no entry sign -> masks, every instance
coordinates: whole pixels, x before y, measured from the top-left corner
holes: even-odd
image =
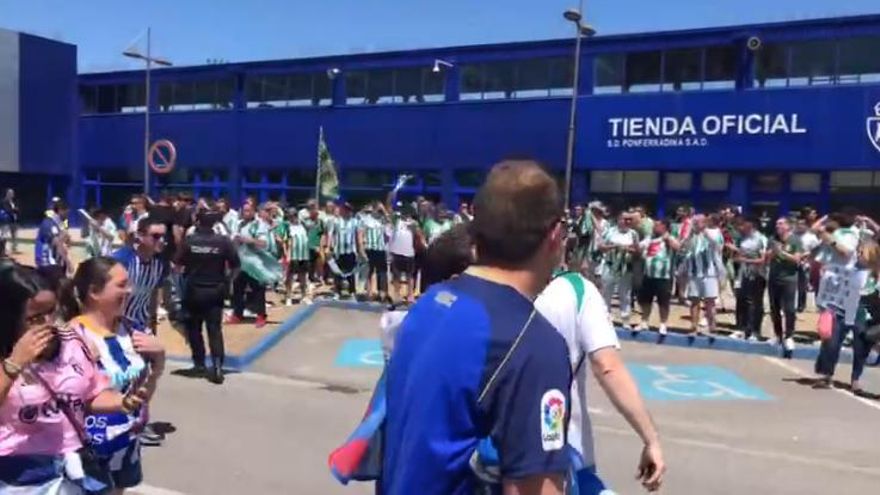
[[[156,141],[150,146],[148,156],[148,164],[152,171],[158,174],[167,174],[171,172],[175,165],[177,154],[174,144],[170,140],[164,139]]]

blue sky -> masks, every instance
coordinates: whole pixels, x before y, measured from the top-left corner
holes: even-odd
[[[148,25],[153,27],[154,51],[180,65],[201,64],[208,58],[241,61],[453,45],[555,38],[570,36],[570,28],[560,13],[581,0],[142,0],[135,2],[120,0],[0,0],[0,27],[58,39],[78,45],[80,70],[85,72],[139,67],[118,54]],[[873,0],[586,0],[587,19],[603,34],[650,31],[871,13],[880,13],[880,2]]]

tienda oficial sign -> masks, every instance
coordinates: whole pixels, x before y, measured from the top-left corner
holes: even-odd
[[[712,138],[720,136],[758,136],[807,134],[807,130],[800,121],[798,113],[784,114],[734,114],[710,115],[700,118],[691,116],[613,117],[607,119],[607,127],[611,136],[607,139],[607,146],[613,148],[684,147],[695,147],[710,146]]]

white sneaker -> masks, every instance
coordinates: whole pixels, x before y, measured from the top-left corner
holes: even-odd
[[[300,304],[303,305],[311,305],[313,302],[311,298],[305,297],[301,299]]]
[[[246,318],[252,318],[256,317],[256,314],[250,310],[249,309],[245,309],[243,312],[243,317]]]
[[[292,300],[290,298],[286,298],[285,301],[285,306],[287,307],[291,307],[293,304]]]
[[[757,336],[753,335],[751,335],[745,340],[748,342],[757,342],[759,341]]]
[[[649,330],[649,326],[648,326],[647,322],[642,322],[637,326],[635,327],[634,331],[637,332],[645,331]]]
[[[773,336],[768,339],[767,342],[769,345],[774,346],[779,345],[779,340],[777,337]]]
[[[795,343],[793,339],[794,338],[788,337],[790,338],[786,338],[783,342],[783,346],[784,350],[789,351],[793,351],[795,347]]]
[[[658,333],[662,336],[666,336],[667,334],[668,333],[666,324],[661,324],[658,329]]]
[[[736,340],[741,340],[745,338],[744,332],[740,331],[735,331],[731,333],[729,337]]]

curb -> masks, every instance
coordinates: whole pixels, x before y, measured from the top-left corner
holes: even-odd
[[[774,357],[783,357],[780,347],[764,342],[750,342],[723,336],[715,337],[713,342],[707,336],[693,337],[686,335],[671,333],[664,337],[653,331],[635,332],[618,327],[616,331],[619,339],[624,342],[652,343],[659,345]],[[296,313],[285,320],[273,331],[265,336],[241,355],[227,356],[223,367],[239,371],[244,371],[259,358],[279,343],[284,337],[293,332],[312,317],[319,308],[330,308],[380,313],[386,310],[386,306],[382,304],[350,301],[318,300],[308,307]],[[819,353],[819,347],[815,345],[801,345],[793,351],[791,359],[809,361],[815,361]],[[842,348],[839,363],[850,364],[852,360],[852,349]],[[191,362],[190,357],[172,356],[168,359],[175,362]],[[868,364],[877,357],[873,354],[868,358]]]

